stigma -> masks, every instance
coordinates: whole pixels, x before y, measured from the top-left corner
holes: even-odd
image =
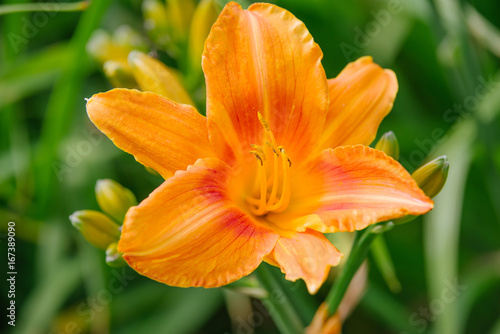
[[[249,152],[257,158],[257,173],[254,188],[252,194],[246,200],[252,213],[257,216],[263,216],[271,212],[279,213],[285,211],[290,203],[291,191],[291,179],[290,172],[292,164],[283,146],[277,146],[275,138],[266,121],[259,112],[258,115],[259,119],[265,130],[266,139],[265,145],[261,146],[253,144],[250,146],[254,149]]]

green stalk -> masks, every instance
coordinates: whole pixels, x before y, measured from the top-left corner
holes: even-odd
[[[267,290],[268,294],[267,298],[262,299],[263,303],[279,330],[281,334],[302,334],[304,327],[300,320],[300,318],[292,306],[281,286],[272,274],[267,264],[262,264],[255,272],[262,287]]]
[[[374,261],[392,293],[400,292],[401,288],[401,285],[396,274],[394,266],[386,243],[383,235],[379,235],[373,242],[371,249]]]
[[[325,301],[327,303],[329,312],[332,316],[336,313],[338,308],[353,277],[366,257],[373,241],[379,234],[371,233],[374,226],[372,225],[361,231],[357,231],[351,252],[343,269],[339,276],[335,281]]]
[[[74,3],[36,3],[16,4],[4,5],[0,6],[0,15],[15,13],[30,12],[36,12],[40,11],[45,12],[65,12],[82,11],[88,8],[89,4],[89,1],[82,1]]]

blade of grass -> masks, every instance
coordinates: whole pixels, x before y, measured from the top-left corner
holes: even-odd
[[[57,156],[58,145],[66,133],[74,114],[78,96],[84,77],[84,65],[88,60],[85,50],[86,44],[92,32],[99,24],[105,11],[112,0],[94,1],[87,11],[82,16],[70,43],[71,53],[70,61],[63,65],[63,71],[54,88],[49,101],[46,114],[42,128],[40,143],[35,159],[37,202],[37,212],[42,216],[46,213],[53,194],[46,189],[52,189],[55,175],[52,169],[51,163]],[[83,110],[83,100],[80,106]]]
[[[390,290],[394,293],[400,292],[401,286],[395,271],[393,262],[389,253],[385,239],[382,234],[375,238],[371,247],[371,251],[376,264],[378,268]]]
[[[277,281],[271,272],[270,269],[266,263],[262,263],[255,272],[258,279],[263,288],[267,290],[269,294],[268,298],[263,299],[263,303],[274,321],[276,325],[282,334],[298,334],[303,332],[304,325],[301,323],[300,319],[279,283]]]
[[[417,331],[417,328],[410,326],[410,314],[406,311],[404,306],[399,303],[395,298],[373,283],[370,284],[364,296],[360,302],[360,308],[364,309],[375,318],[381,322],[394,330],[394,332],[412,334],[422,333],[422,331]]]
[[[38,283],[25,302],[20,312],[16,325],[13,329],[12,334],[39,333],[48,332],[48,327],[59,309],[69,296],[78,286],[81,280],[78,260],[68,260],[60,262],[53,272],[51,272],[51,276]]]
[[[81,2],[69,3],[36,3],[20,4],[0,5],[0,16],[3,15],[16,13],[41,11],[48,12],[64,12],[81,11],[86,9],[89,5],[89,1],[79,1]]]
[[[156,310],[153,314],[149,313],[147,318],[142,318],[133,323],[127,323],[124,329],[115,332],[122,334],[149,333],[155,333],[159,331],[162,333],[177,333],[182,334],[199,333],[201,327],[219,308],[223,301],[221,290],[213,289],[189,288],[191,289],[175,289],[177,293],[173,294],[174,299],[171,305],[167,299],[167,306],[158,303],[154,308]]]
[[[424,242],[427,271],[427,280],[429,288],[429,300],[436,300],[441,301],[443,289],[457,281],[458,277],[458,246],[463,197],[469,168],[472,156],[472,145],[477,133],[476,122],[471,118],[460,124],[434,154],[439,155],[446,153],[450,162],[450,169],[446,186],[435,199],[435,208],[424,219]],[[457,303],[449,303],[438,314],[434,314],[435,318],[435,332],[443,334],[460,333],[458,314]]]
[[[296,282],[287,281],[284,276],[278,268],[271,268],[270,272],[274,276],[277,283],[282,287],[283,291],[300,317],[303,323],[308,324],[311,322],[314,316],[319,305],[317,303],[314,297],[309,294],[305,285],[302,281],[294,281]]]
[[[18,61],[10,66],[4,66],[0,71],[0,108],[12,103],[19,101],[24,98],[43,89],[49,88],[55,81],[60,71],[61,64],[67,63],[70,55],[69,50],[66,44],[58,44],[58,45],[47,48],[25,59]]]
[[[476,39],[498,57],[500,57],[500,30],[481,15],[475,8],[468,4],[467,4],[465,9],[467,26],[472,36]]]
[[[479,266],[475,266],[463,280],[464,289],[462,298],[459,301],[459,328],[465,329],[470,316],[470,314],[478,300],[485,295],[491,293],[500,282],[500,257],[497,255],[496,257],[488,258]]]

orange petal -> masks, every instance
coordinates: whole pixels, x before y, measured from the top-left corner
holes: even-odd
[[[371,224],[396,218],[407,215],[421,215],[432,209],[433,203],[431,199],[426,196],[409,174],[399,163],[382,152],[362,145],[340,147],[323,151],[316,159],[309,164],[309,168],[296,178],[303,178],[301,189],[297,189],[302,198],[296,198],[296,215],[311,213],[311,215],[301,218],[302,226],[295,227],[299,230],[309,227],[324,232],[351,231],[363,229]]]
[[[230,171],[226,164],[217,159],[202,159],[185,171],[179,171],[172,177],[168,179],[138,206],[129,210],[124,223],[119,248],[128,264],[141,274],[169,285],[184,287],[198,286],[215,287],[230,283],[252,272],[273,248],[279,236],[271,230],[256,224],[231,201],[226,193],[230,175]]]
[[[187,166],[194,163],[197,159],[214,156],[208,142],[208,135],[206,118],[199,114],[193,107],[176,103],[157,94],[124,89],[115,89],[108,92],[94,95],[87,103],[87,112],[91,121],[121,149],[134,155],[136,159],[145,166],[153,168],[165,178],[169,177],[177,170],[185,170]]]
[[[327,80],[321,63],[322,52],[302,22],[285,10],[270,4],[255,4],[244,10],[237,4],[233,2],[227,5],[214,25],[207,40],[203,57],[203,65],[207,86],[207,114],[209,125],[210,138],[216,151],[223,160],[238,158],[245,154],[250,158],[255,159],[249,152],[251,144],[263,144],[263,128],[256,116],[259,111],[267,121],[279,145],[283,145],[292,159],[309,154],[311,147],[316,144],[323,126],[328,104]]]
[[[329,270],[331,266],[335,266],[340,262],[342,255],[326,238],[323,234],[310,230],[303,233],[297,233],[289,237],[280,237],[273,251],[266,259],[269,263],[280,267],[287,280],[294,281],[300,278],[304,280],[310,293],[313,294],[317,292],[328,276]]]
[[[398,88],[398,84],[394,72],[382,69],[379,65],[373,63],[371,57],[363,57],[349,64],[336,78],[328,80],[330,99],[330,104],[320,147],[324,149],[345,145],[363,144],[368,145],[374,140],[379,126],[384,117],[391,111]]]

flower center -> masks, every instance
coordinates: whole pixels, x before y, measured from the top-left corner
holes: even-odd
[[[251,145],[253,149],[249,152],[254,154],[257,160],[257,167],[258,175],[255,181],[255,185],[257,196],[250,196],[245,199],[249,205],[251,212],[257,216],[263,216],[270,212],[282,212],[287,209],[290,201],[291,191],[291,180],[290,175],[291,161],[287,155],[283,146],[277,146],[274,136],[268,124],[259,112],[258,115],[259,119],[265,130],[267,140],[264,143],[268,146]],[[265,147],[267,152],[272,154],[272,159],[266,159]]]

